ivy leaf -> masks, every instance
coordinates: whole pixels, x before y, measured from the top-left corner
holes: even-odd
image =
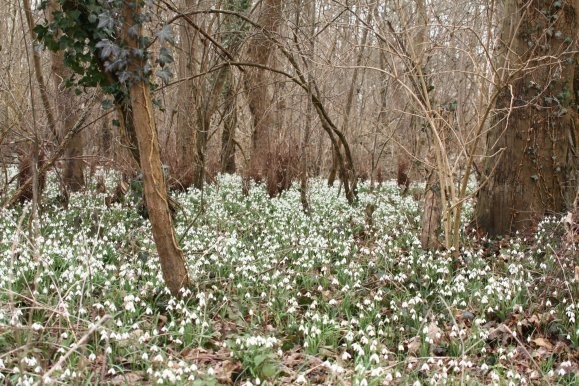
[[[95,47],[100,50],[100,58],[103,60],[107,59],[113,56],[117,53],[116,45],[109,40],[107,38],[96,43]]]
[[[139,29],[139,25],[134,25],[130,27],[129,26],[128,32],[127,30],[129,36],[133,38],[138,38],[140,30]]]
[[[105,110],[107,110],[113,107],[113,101],[110,99],[106,99],[101,102],[101,107]]]
[[[173,75],[169,68],[168,67],[164,67],[161,69],[157,70],[155,74],[162,80],[165,85],[168,84]]]
[[[41,40],[47,35],[48,31],[48,27],[44,26],[46,25],[37,24],[33,29],[33,31],[37,36],[39,41],[40,40]]]
[[[174,42],[174,36],[171,25],[166,25],[159,31],[155,34],[156,36],[159,40],[161,44],[165,42],[165,41],[170,43],[173,44]]]
[[[145,57],[145,51],[143,49],[139,48],[135,48],[133,49],[132,50],[132,54],[136,57],[141,59]]]
[[[165,47],[161,47],[159,53],[157,60],[161,67],[163,67],[167,64],[171,63],[175,60],[174,59],[169,48]]]
[[[150,64],[148,63],[146,63],[143,70],[145,76],[149,76],[151,73],[152,69]]]
[[[128,72],[126,71],[121,71],[118,75],[118,81],[121,83],[125,83],[129,78],[130,77]]]
[[[112,30],[114,26],[114,20],[108,12],[98,14],[99,22],[97,26],[97,29],[105,29]]]

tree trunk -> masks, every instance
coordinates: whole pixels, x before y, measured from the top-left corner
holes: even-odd
[[[78,118],[78,106],[75,105],[75,95],[71,88],[65,86],[65,81],[72,75],[72,71],[65,66],[64,59],[64,51],[51,52],[52,60],[52,69],[54,77],[54,83],[59,96],[58,111],[59,121],[62,127],[58,131],[58,138],[63,137],[75,124]],[[83,166],[83,150],[84,144],[82,132],[78,132],[72,139],[64,153],[64,163],[65,167],[64,172],[63,181],[65,189],[75,192],[83,189],[85,185]],[[54,12],[58,10],[58,3],[54,0],[52,0],[47,9],[48,20],[52,21]]]
[[[237,121],[237,115],[236,94],[233,85],[233,77],[230,70],[227,75],[227,79],[225,84],[223,93],[224,101],[224,108],[223,131],[221,141],[221,173],[236,173],[235,152],[235,140]]]
[[[117,91],[114,96],[115,106],[117,113],[121,143],[130,153],[137,166],[140,166],[140,154],[137,142],[137,137],[133,113],[131,105],[130,97],[121,91]]]
[[[178,74],[180,79],[184,79],[179,84],[177,90],[178,97],[177,112],[177,153],[179,158],[176,173],[176,177],[180,189],[187,189],[193,183],[196,148],[195,129],[196,120],[194,118],[196,109],[195,107],[196,103],[195,96],[196,92],[195,80],[189,78],[194,74],[196,67],[195,44],[197,32],[184,20],[181,23],[179,34],[180,38],[180,52],[178,66]],[[189,0],[185,0],[186,9],[190,9],[194,2]]]
[[[55,139],[58,140],[59,136],[56,129],[55,120],[50,106],[49,99],[42,71],[41,60],[39,51],[33,46],[32,53],[35,76],[38,85],[42,102],[46,115],[48,125]],[[35,26],[31,7],[30,0],[23,0],[24,11],[28,27],[29,27],[31,37],[36,40],[36,35],[33,29]]]
[[[249,170],[253,177],[260,179],[265,176],[264,170],[267,165],[267,155],[272,149],[272,138],[273,113],[270,107],[273,102],[272,92],[267,83],[269,78],[267,73],[261,69],[251,68],[246,71],[244,84],[249,108],[252,118],[253,125],[252,142],[252,150]],[[267,66],[274,51],[274,44],[262,31],[256,31],[249,43],[248,53],[249,61],[261,65]],[[275,33],[279,28],[281,18],[282,0],[264,0],[262,3],[258,23],[262,28],[270,33]]]
[[[569,1],[563,1],[561,7],[555,7],[551,1],[533,0],[521,10],[514,1],[508,3],[502,34],[504,44],[512,41],[511,47],[506,47],[500,60],[504,66],[509,86],[502,89],[496,102],[496,115],[493,127],[487,138],[487,153],[493,154],[502,149],[503,153],[487,184],[481,189],[476,210],[476,221],[481,229],[491,235],[508,234],[517,231],[532,231],[543,216],[559,213],[571,207],[577,191],[579,121],[577,111],[579,92],[579,61],[577,37],[578,22],[576,5]],[[493,171],[496,161],[489,158],[484,169],[487,176]],[[522,71],[514,80],[513,72],[525,65],[532,69]],[[557,33],[535,35],[532,31],[545,31],[549,28]],[[541,12],[547,8],[550,13],[549,19]]]
[[[128,70],[132,77],[129,88],[130,99],[140,156],[140,162],[144,179],[144,193],[153,235],[159,256],[164,280],[171,293],[175,296],[179,296],[181,289],[190,285],[183,254],[177,243],[173,224],[168,202],[167,190],[161,164],[158,137],[153,114],[154,108],[151,98],[149,86],[142,74],[146,63],[142,58],[133,55],[129,57]],[[122,12],[125,27],[122,32],[122,37],[132,51],[138,50],[142,26],[136,22],[136,16],[141,10],[140,2],[124,1]],[[138,34],[132,33],[135,27],[138,28]]]
[[[224,173],[235,173],[236,169],[235,158],[235,140],[237,121],[237,95],[234,88],[234,78],[230,67],[227,67],[225,73],[223,74],[224,80],[222,93],[224,109],[223,129],[221,141],[221,171]],[[225,32],[221,40],[222,45],[232,54],[237,53],[246,35],[246,24],[233,15],[224,15],[223,28]],[[225,9],[241,13],[247,12],[251,5],[251,2],[246,0],[227,0],[224,5]]]
[[[310,214],[310,206],[307,193],[308,191],[309,146],[312,128],[313,107],[311,102],[312,84],[312,69],[307,73],[308,91],[308,102],[306,107],[304,127],[304,132],[301,147],[300,195],[300,200],[302,205],[302,209],[306,214]],[[315,26],[316,18],[315,16],[316,2],[311,0],[304,10],[305,26],[307,24],[309,45],[303,54],[309,61],[311,66],[313,64],[315,49]],[[303,7],[302,1],[298,0],[297,5],[298,12],[296,12],[296,28],[300,28],[300,14],[299,10]]]

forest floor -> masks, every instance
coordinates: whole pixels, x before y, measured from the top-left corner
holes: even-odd
[[[557,384],[578,385],[579,353],[579,291],[574,240],[569,241],[561,217],[545,219],[534,234],[493,241],[465,231],[462,251],[423,252],[418,241],[420,207],[411,194],[403,196],[394,182],[386,182],[373,192],[362,183],[357,206],[350,207],[337,187],[329,188],[323,180],[310,180],[310,215],[302,212],[299,192],[294,188],[271,200],[262,187],[255,187],[244,197],[239,177],[222,176],[202,193],[193,191],[174,196],[182,207],[177,213],[176,230],[184,252],[193,286],[177,301],[165,288],[147,220],[137,214],[138,198],[129,192],[124,203],[106,207],[106,194],[88,193],[72,194],[66,211],[58,205],[58,188],[53,176],[43,197],[42,215],[30,225],[30,205],[0,212],[0,384],[223,385],[286,385]],[[368,204],[376,205],[370,222],[364,210]],[[111,174],[105,178],[111,192],[117,177]],[[472,215],[472,203],[467,204],[464,222]]]

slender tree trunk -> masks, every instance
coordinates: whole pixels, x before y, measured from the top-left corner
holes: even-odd
[[[237,100],[233,82],[233,77],[231,72],[229,69],[227,76],[226,82],[224,86],[223,96],[224,100],[224,110],[223,131],[221,141],[221,173],[236,173],[235,152],[235,141],[237,121]]]
[[[500,235],[520,231],[533,231],[543,216],[559,213],[571,207],[577,192],[579,121],[577,111],[579,95],[578,14],[579,4],[563,0],[560,7],[554,7],[551,1],[533,0],[521,9],[515,0],[506,3],[506,10],[510,10],[503,24],[502,40],[507,47],[500,60],[508,77],[511,70],[527,66],[532,68],[509,82],[510,86],[502,89],[497,99],[495,124],[487,137],[487,153],[492,154],[502,149],[503,153],[489,181],[480,192],[475,215],[479,228],[491,235]],[[534,35],[532,31],[545,31],[549,28],[561,34],[561,38],[548,34]],[[484,168],[487,177],[495,167],[496,160],[489,159]],[[549,19],[541,12],[547,8],[552,15]],[[553,60],[549,65],[545,60]]]
[[[272,127],[274,120],[273,113],[270,108],[273,100],[271,88],[268,84],[269,77],[267,73],[261,69],[251,68],[246,71],[244,84],[249,107],[251,113],[253,126],[252,141],[252,150],[249,170],[251,174],[259,179],[265,177],[264,169],[267,163],[267,155],[272,149]],[[262,65],[268,65],[274,50],[274,44],[262,31],[256,31],[249,43],[248,53],[249,61]],[[258,20],[258,24],[270,33],[275,33],[279,28],[281,18],[282,0],[263,0]]]
[[[51,108],[44,78],[42,71],[40,54],[36,49],[32,49],[32,54],[36,80],[39,88],[41,98],[46,115],[48,125],[55,139],[58,140],[59,136],[56,127],[54,116]],[[35,25],[30,4],[30,0],[23,0],[24,10],[26,19],[32,38],[35,39],[36,35],[33,29]]]
[[[300,195],[300,200],[302,205],[302,209],[306,214],[310,214],[310,207],[307,194],[308,190],[309,146],[312,128],[312,121],[313,107],[311,103],[312,84],[313,74],[313,62],[315,50],[315,14],[316,4],[315,0],[311,0],[306,8],[304,13],[305,19],[305,23],[308,27],[309,32],[308,36],[309,43],[306,54],[309,62],[310,69],[307,74],[308,90],[308,101],[306,109],[305,124],[301,150]],[[302,6],[301,1],[297,1],[298,10],[297,14],[296,27],[300,28],[300,14],[299,10]]]
[[[354,135],[354,131],[350,121],[354,104],[354,97],[358,84],[358,80],[360,72],[360,68],[363,63],[367,39],[369,31],[369,28],[363,28],[355,63],[355,67],[353,70],[349,88],[347,94],[341,131],[348,140]],[[371,20],[374,12],[368,11],[366,17],[365,24],[367,25],[371,24]],[[332,166],[333,168],[330,173],[335,179],[337,163],[333,162]],[[355,30],[358,30],[360,26],[360,21],[358,18]],[[336,151],[340,151],[340,149],[336,149]],[[343,178],[347,176],[339,176]]]
[[[175,296],[179,296],[180,290],[190,284],[183,254],[178,245],[169,206],[166,185],[162,168],[157,132],[153,113],[154,109],[148,84],[142,75],[145,64],[144,59],[134,56],[129,57],[128,69],[133,77],[129,87],[130,98],[140,156],[140,162],[144,178],[144,193],[153,235],[160,259],[161,267],[164,280],[171,293]],[[136,22],[136,16],[142,9],[139,1],[133,2],[125,0],[122,12],[125,27],[122,32],[122,37],[130,49],[134,50],[138,49],[142,26]],[[139,29],[139,34],[129,33],[129,29],[134,29],[135,27]]]
[[[439,175],[441,170],[429,169],[426,171],[427,177],[427,181],[425,189],[424,204],[424,209],[421,221],[421,233],[420,240],[423,249],[433,249],[441,245],[438,239],[440,234],[442,213],[443,209],[441,199],[441,189]],[[426,45],[428,41],[428,19],[425,0],[415,0],[416,8],[418,19],[416,34],[412,39],[412,43],[409,47],[412,63],[417,68],[413,70],[417,78],[422,77],[422,79],[415,80],[416,84],[420,84],[426,75],[425,60]],[[436,161],[436,145],[432,134],[430,140],[431,140],[429,154],[427,158],[427,164],[432,165],[436,165],[435,168],[441,166]],[[416,92],[426,100],[430,97],[427,92],[422,92],[421,88],[417,87]],[[399,157],[399,169],[405,161],[404,157]],[[413,120],[419,124],[425,124],[426,120]],[[418,131],[416,126],[413,131]],[[437,128],[432,128],[433,132]]]
[[[181,25],[179,34],[181,51],[178,59],[178,74],[180,79],[186,79],[179,83],[177,91],[178,96],[177,113],[177,153],[179,158],[176,173],[176,178],[180,188],[185,189],[192,185],[194,179],[194,167],[196,160],[196,141],[195,134],[197,122],[195,118],[196,104],[196,100],[195,96],[197,93],[195,80],[189,78],[195,73],[196,67],[196,44],[197,32],[187,23],[183,20]],[[184,0],[185,9],[190,9],[195,3],[190,0]]]
[[[206,154],[211,118],[213,111],[209,111],[210,107],[203,103],[201,108],[197,110],[196,130],[195,141],[195,159],[193,177],[193,184],[197,189],[202,190],[203,188],[205,177]],[[213,99],[213,96],[205,94],[201,99],[209,98]]]
[[[78,118],[78,107],[75,103],[75,95],[71,88],[67,88],[64,83],[73,73],[65,66],[64,59],[64,51],[57,52],[52,52],[52,69],[56,89],[59,96],[58,111],[59,121],[62,127],[58,131],[58,137],[61,138],[69,132],[76,122]],[[79,191],[84,188],[85,184],[83,165],[83,152],[84,144],[82,132],[78,132],[72,139],[64,153],[64,188],[73,191]],[[58,4],[56,0],[52,0],[47,9],[48,16],[48,20],[52,21],[54,12],[58,10]]]
[[[234,85],[234,77],[231,68],[227,67],[224,75],[223,96],[224,113],[221,153],[221,171],[225,173],[235,173],[236,169],[235,156],[235,141],[237,122],[237,95]],[[222,45],[233,54],[238,52],[242,43],[246,38],[247,24],[236,17],[232,15],[224,15],[224,27],[225,33],[221,41]],[[251,1],[245,0],[227,0],[224,5],[225,9],[241,13],[245,13],[251,8]]]
[[[115,106],[117,113],[121,143],[130,153],[137,166],[140,165],[140,154],[137,142],[137,137],[133,113],[131,105],[130,97],[123,92],[119,91],[114,95]]]

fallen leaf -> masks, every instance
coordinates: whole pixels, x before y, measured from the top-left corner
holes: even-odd
[[[540,337],[533,339],[533,341],[532,342],[536,345],[540,347],[542,347],[548,350],[552,350],[553,349],[553,345],[547,340],[545,338]]]
[[[435,322],[431,322],[428,327],[427,336],[432,342],[433,344],[438,345],[440,342],[443,335],[441,328],[439,328]]]
[[[415,336],[405,342],[407,346],[407,351],[409,355],[415,355],[419,352],[421,345],[421,340],[419,336]]]
[[[509,327],[502,323],[497,326],[497,327],[490,330],[488,337],[488,341],[497,341],[505,345],[508,341],[513,340],[513,336],[512,332]]]
[[[548,357],[552,355],[552,352],[543,347],[539,347],[538,349],[533,351],[532,354],[532,356],[533,358],[541,360]]]
[[[107,381],[107,384],[112,385],[131,385],[139,384],[139,381],[143,380],[145,378],[140,373],[132,372],[128,372],[130,373],[125,373],[117,375],[111,379]]]
[[[536,380],[541,379],[541,375],[537,370],[533,370],[529,376],[529,379],[532,380]]]
[[[233,384],[237,379],[239,375],[243,372],[242,366],[240,362],[233,362],[228,360],[224,360],[217,363],[214,367],[215,372],[217,380],[222,384]]]
[[[207,350],[203,348],[186,348],[180,353],[183,359],[194,361],[197,363],[205,363],[213,361],[215,359],[215,355],[211,353]]]

